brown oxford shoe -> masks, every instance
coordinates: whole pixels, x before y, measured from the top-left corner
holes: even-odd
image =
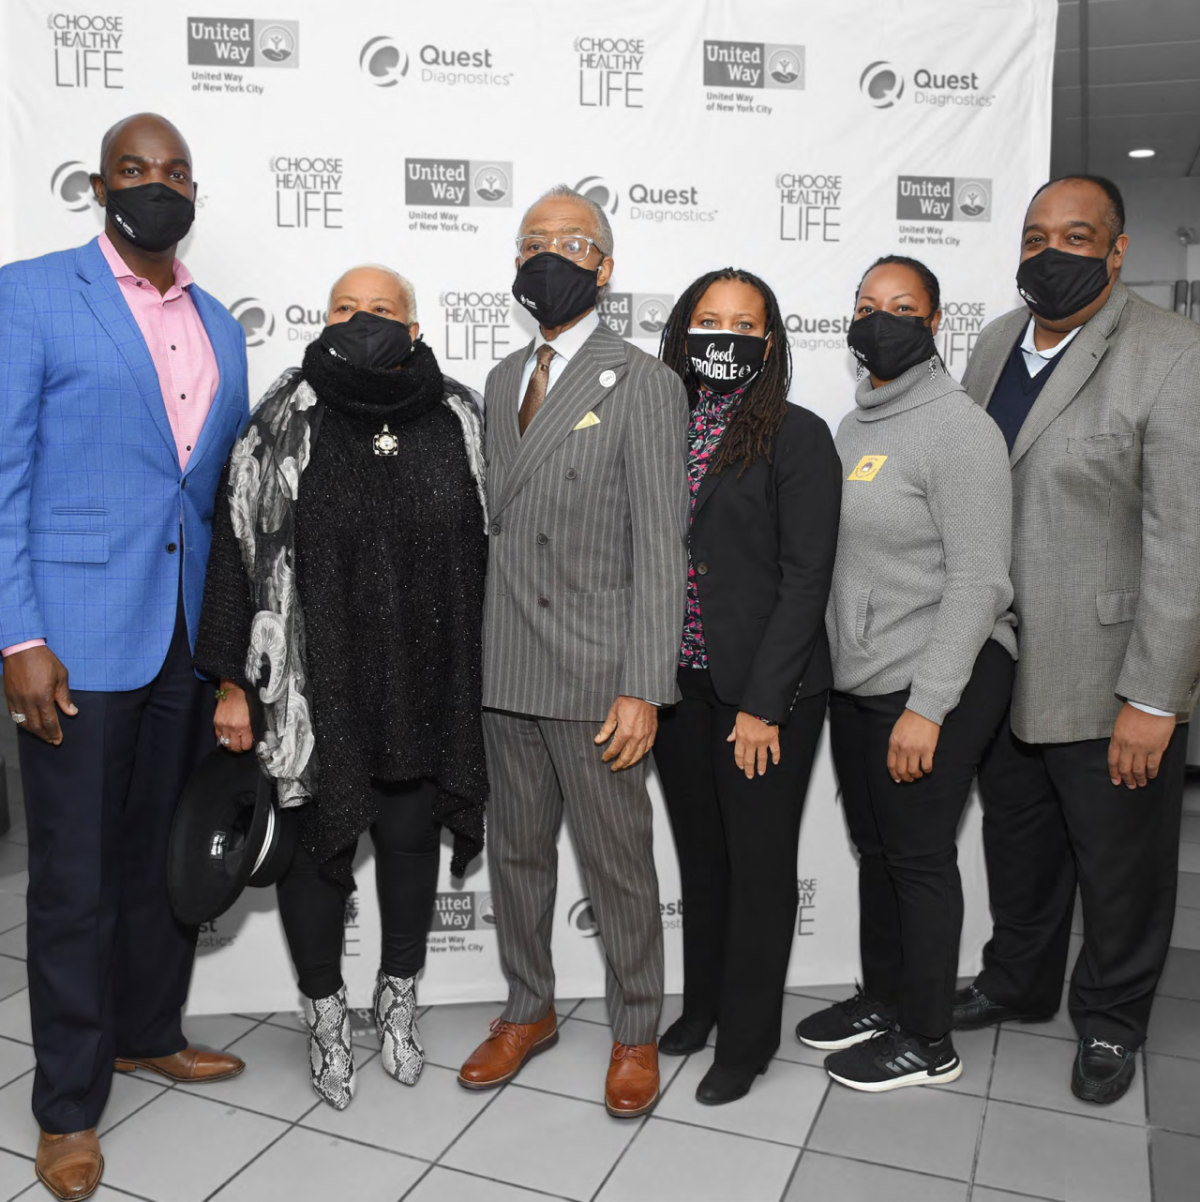
[[[35,1169],[37,1177],[55,1197],[66,1202],[90,1197],[100,1184],[104,1163],[95,1129],[61,1135],[40,1133]]]
[[[614,1042],[606,1083],[605,1104],[609,1114],[619,1118],[637,1117],[650,1111],[658,1103],[660,1082],[656,1044],[628,1045]]]
[[[497,1087],[514,1078],[528,1058],[553,1046],[558,1037],[556,1014],[552,1005],[547,1015],[541,1021],[531,1024],[517,1024],[498,1018],[492,1022],[489,1036],[471,1055],[463,1065],[458,1076],[459,1084],[468,1089],[479,1090]]]
[[[245,1063],[232,1054],[189,1046],[179,1052],[168,1056],[151,1058],[117,1058],[114,1067],[117,1072],[131,1073],[139,1069],[151,1071],[177,1083],[206,1083],[226,1080],[237,1076],[245,1069]]]

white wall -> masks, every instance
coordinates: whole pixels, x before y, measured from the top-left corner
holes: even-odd
[[[1200,178],[1160,180],[1117,180],[1126,202],[1126,229],[1130,242],[1122,277],[1127,281],[1167,281],[1200,278],[1200,257],[1194,251],[1189,262],[1188,248],[1177,238],[1176,231],[1181,227],[1192,226],[1200,233]],[[1162,288],[1138,289],[1149,301],[1171,308],[1170,289]]]

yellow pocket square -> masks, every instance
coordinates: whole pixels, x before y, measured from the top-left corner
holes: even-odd
[[[579,430],[600,424],[600,420],[594,411],[589,411],[577,424],[573,429]]]

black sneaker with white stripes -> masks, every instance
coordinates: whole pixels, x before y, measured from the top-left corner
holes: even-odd
[[[804,1018],[796,1027],[796,1036],[803,1043],[816,1049],[829,1051],[846,1048],[868,1039],[892,1026],[896,1018],[895,1009],[867,997],[861,989],[853,997]]]
[[[825,1069],[833,1079],[853,1089],[870,1092],[884,1092],[907,1086],[950,1083],[962,1074],[962,1063],[955,1051],[949,1034],[934,1043],[906,1033],[898,1025],[870,1039],[825,1057]]]

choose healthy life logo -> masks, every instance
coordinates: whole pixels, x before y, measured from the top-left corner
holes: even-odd
[[[52,174],[50,186],[52,193],[67,210],[73,212],[87,211],[91,204],[91,190],[89,173],[84,164],[78,161],[66,161],[58,166]]]
[[[385,36],[377,36],[365,43],[360,53],[359,66],[376,87],[396,87],[403,77],[408,73],[410,65],[409,56],[392,37]]]
[[[233,302],[229,307],[229,312],[242,327],[246,337],[246,346],[250,348],[263,345],[274,333],[275,325],[275,317],[259,298],[247,297]]]
[[[896,219],[947,221],[991,222],[991,179],[969,178],[898,176]]]
[[[877,108],[891,108],[904,95],[905,79],[889,61],[878,61],[868,65],[860,78],[860,90],[872,105]]]
[[[805,46],[790,44],[770,44],[705,40],[703,50],[703,82],[707,86],[803,90],[805,85]]]

